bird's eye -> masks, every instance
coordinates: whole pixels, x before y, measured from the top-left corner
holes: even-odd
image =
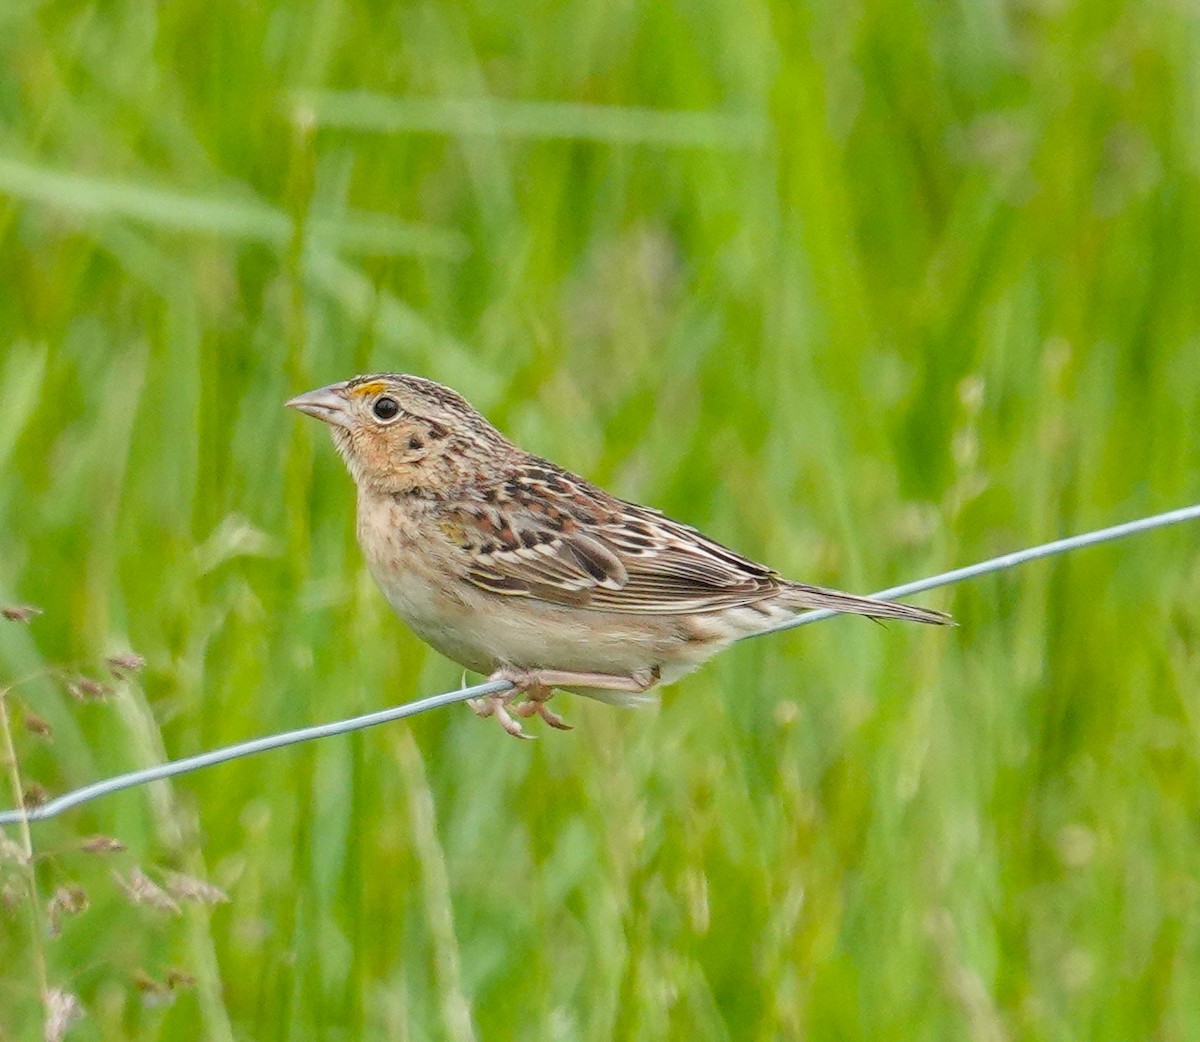
[[[378,419],[386,421],[394,418],[398,415],[400,408],[396,400],[387,396],[382,396],[375,401],[372,409],[373,413]]]

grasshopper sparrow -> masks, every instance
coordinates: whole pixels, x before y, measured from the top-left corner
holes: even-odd
[[[804,609],[822,608],[874,617],[943,624],[951,620],[940,612],[793,582],[655,510],[618,499],[580,477],[515,446],[457,393],[432,381],[411,375],[377,374],[339,383],[295,397],[286,404],[327,423],[357,487],[357,535],[371,573],[397,613],[427,644],[472,670],[512,682],[514,689],[471,703],[480,716],[494,715],[510,735],[525,735],[516,718],[537,715],[554,728],[568,726],[545,703],[559,687],[613,704],[637,704],[654,684],[672,682],[739,638],[767,628]]]

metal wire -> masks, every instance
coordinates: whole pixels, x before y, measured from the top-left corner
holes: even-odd
[[[271,735],[118,775],[68,792],[41,805],[0,812],[0,826],[48,819],[76,806],[108,794],[273,749],[368,728],[471,699],[502,692],[513,686],[508,681],[497,680],[426,697],[406,704],[347,719]],[[941,574],[883,590],[871,596],[894,599],[976,578],[1040,559],[1186,521],[1200,519],[1200,504],[1024,549]],[[802,614],[752,636],[777,633],[841,614],[825,608]]]
[[[883,599],[896,599],[1005,570],[1037,560],[1140,533],[1200,518],[1200,503],[1075,536],[1068,537],[1004,555],[927,578],[892,587],[871,595]],[[751,636],[755,637],[786,630],[841,614],[829,609],[820,609],[804,613]]]

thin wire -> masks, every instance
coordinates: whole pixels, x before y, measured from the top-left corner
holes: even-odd
[[[514,686],[507,681],[497,680],[431,696],[391,708],[347,719],[276,734],[122,774],[70,791],[39,806],[0,812],[0,826],[48,819],[74,807],[107,794],[277,748],[363,729],[472,699],[505,691]],[[996,557],[982,562],[881,591],[871,596],[893,599],[946,586],[1059,554],[1186,521],[1200,519],[1200,508],[1198,504]],[[804,613],[752,636],[776,633],[842,614],[825,608]]]
[[[927,578],[892,587],[871,595],[881,599],[895,599],[964,581],[1011,568],[1033,561],[1140,533],[1200,518],[1200,503],[1087,533],[1061,539],[1023,550],[1014,552]],[[746,639],[779,632],[842,614],[830,609],[816,609],[796,616],[772,627],[750,635]]]
[[[147,783],[179,775],[253,754],[321,738],[352,732],[470,699],[500,692],[512,686],[508,681],[498,680],[431,696],[398,706],[348,719],[299,729],[254,739],[180,759],[118,775],[71,791],[36,807],[0,812],[0,826],[18,823],[23,817],[31,821],[45,820],[98,797]]]

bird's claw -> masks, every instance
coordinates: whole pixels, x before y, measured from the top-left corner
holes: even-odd
[[[546,724],[553,728],[564,731],[574,729],[564,719],[550,708],[543,699],[528,696],[525,700],[513,707],[513,711],[523,718],[527,718],[537,714]]]
[[[468,700],[468,705],[481,717],[495,716],[504,730],[512,736],[527,739],[535,737],[526,732],[513,714],[525,719],[537,715],[549,726],[558,730],[572,730],[571,725],[546,705],[547,700],[553,696],[553,686],[544,682],[536,670],[508,667],[495,671],[488,679],[506,681],[513,686],[508,690],[479,699]],[[514,698],[519,695],[524,697],[515,705],[511,704]]]
[[[514,692],[510,691],[475,699],[467,699],[467,704],[481,719],[494,715],[503,729],[513,737],[532,740],[537,737],[526,732],[518,721],[514,719],[508,709],[507,703]],[[521,707],[516,707],[519,713]]]

